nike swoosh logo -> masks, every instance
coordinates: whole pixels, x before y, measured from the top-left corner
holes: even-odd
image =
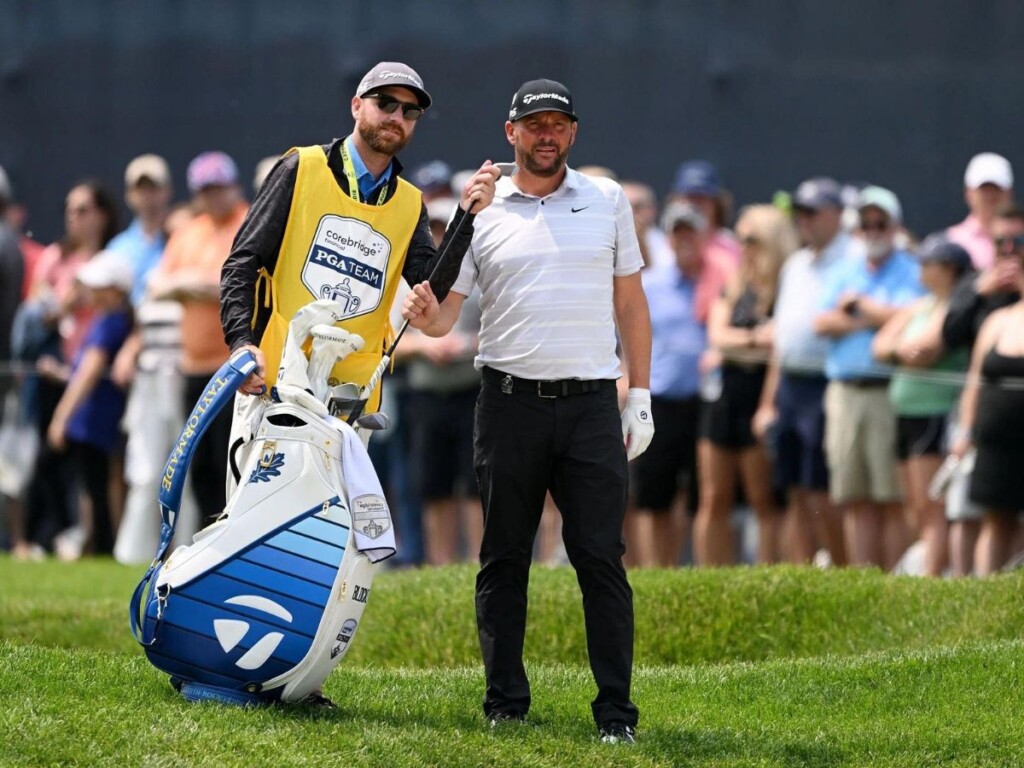
[[[577,208],[571,208],[571,212],[574,213],[579,212],[586,209],[590,207],[591,206],[583,206],[585,207]]]

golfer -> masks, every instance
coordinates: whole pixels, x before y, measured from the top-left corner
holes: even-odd
[[[456,282],[442,304],[427,282],[416,284],[403,303],[403,315],[428,335],[441,336],[450,331],[475,283],[480,288],[482,316],[476,365],[483,375],[475,416],[474,463],[484,508],[484,528],[476,590],[478,629],[487,682],[483,708],[492,725],[525,719],[532,698],[522,659],[531,551],[548,489],[562,514],[565,546],[582,590],[590,664],[599,690],[591,708],[603,742],[632,742],[639,712],[630,698],[633,645],[632,593],[621,562],[628,461],[643,452],[654,433],[648,385],[651,343],[650,319],[639,273],[643,265],[629,203],[619,185],[608,179],[587,177],[565,165],[578,128],[571,95],[563,85],[548,79],[527,82],[515,93],[504,132],[515,153],[518,172],[497,182],[495,203],[476,218],[473,238]],[[619,414],[615,381],[621,373],[615,347],[617,323],[631,386],[624,412]]]
[[[302,305],[327,297],[347,307],[340,326],[364,338],[363,352],[348,356],[333,369],[331,384],[350,382],[365,385],[380,361],[391,327],[388,316],[401,276],[411,284],[425,280],[438,260],[420,191],[400,177],[402,166],[396,156],[411,139],[418,121],[432,101],[417,73],[403,63],[381,62],[363,77],[350,104],[356,129],[348,137],[323,145],[292,149],[279,160],[260,189],[223,268],[221,280],[221,317],[226,340],[232,352],[246,347],[256,355],[259,369],[240,388],[245,394],[259,394],[275,382],[289,322]],[[490,204],[499,172],[488,160],[466,184],[461,196],[461,215],[456,215],[446,234],[446,243],[472,203],[474,214]],[[439,269],[433,284],[443,295],[454,278],[472,233],[472,220],[465,222],[451,246],[451,267]],[[366,410],[375,411],[380,396],[378,387]]]

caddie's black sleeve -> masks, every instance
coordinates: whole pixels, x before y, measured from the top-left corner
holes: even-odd
[[[943,344],[949,349],[953,349],[973,346],[980,324],[978,319],[982,311],[982,299],[975,286],[977,273],[969,273],[960,279],[951,294],[942,329]]]
[[[298,154],[293,152],[278,161],[260,188],[233,243],[231,252],[222,268],[221,279],[221,319],[226,342],[232,351],[242,345],[258,343],[266,324],[266,318],[258,318],[255,291],[258,274],[261,268],[273,276],[288,219],[298,173]]]
[[[444,300],[459,274],[464,256],[469,247],[472,237],[475,214],[468,214],[459,208],[446,230],[440,249],[434,248],[425,204],[421,209],[421,214],[410,244],[402,275],[411,286],[430,278],[431,288],[440,303]],[[444,261],[431,279],[430,276],[441,254],[445,254]],[[470,216],[464,225],[459,226],[465,216]],[[450,242],[450,249],[445,252]]]

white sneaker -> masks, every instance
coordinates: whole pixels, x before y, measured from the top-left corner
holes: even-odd
[[[63,561],[75,561],[81,558],[87,535],[86,531],[80,526],[74,526],[63,531],[54,538],[54,552],[57,558]]]

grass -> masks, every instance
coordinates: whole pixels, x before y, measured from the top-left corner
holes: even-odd
[[[19,564],[0,558],[0,765],[405,765],[1012,766],[1024,763],[1024,641],[1024,576],[1015,574],[987,581],[938,582],[884,576],[878,573],[784,568],[633,573],[637,605],[637,664],[633,696],[642,710],[640,741],[634,749],[596,744],[588,706],[595,690],[585,660],[578,591],[571,571],[538,569],[533,574],[527,655],[534,696],[529,725],[487,729],[479,710],[483,683],[473,631],[471,568],[380,573],[362,627],[346,663],[327,682],[326,690],[342,707],[332,712],[298,708],[251,711],[182,701],[146,661],[127,633],[125,604],[139,572],[106,562]]]

